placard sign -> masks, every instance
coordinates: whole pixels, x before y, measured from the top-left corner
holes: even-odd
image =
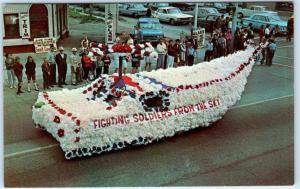
[[[21,34],[22,38],[30,38],[30,29],[29,18],[29,14],[27,13],[21,13],[19,14],[20,22]]]
[[[56,39],[54,38],[34,38],[34,42],[35,52],[37,53],[41,53],[48,52],[50,49],[50,45],[53,45],[54,47],[55,52],[57,50]]]
[[[106,44],[113,44],[115,41],[116,25],[116,21],[117,5],[119,4],[105,4],[105,20],[106,24],[105,33],[105,38]]]
[[[198,28],[200,29],[196,29],[192,31],[192,36],[193,40],[196,40],[198,45],[197,47],[198,49],[204,47],[205,43],[205,29],[203,28]]]

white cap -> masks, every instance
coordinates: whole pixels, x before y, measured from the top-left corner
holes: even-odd
[[[64,49],[61,45],[59,48],[59,51],[64,51]]]
[[[76,48],[72,48],[72,52],[74,52],[78,50]]]

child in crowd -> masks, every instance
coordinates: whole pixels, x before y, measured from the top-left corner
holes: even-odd
[[[41,67],[43,75],[43,88],[44,90],[49,89],[50,89],[50,67],[48,61],[48,59],[44,58],[44,60]]]
[[[26,70],[25,72],[27,76],[28,84],[28,92],[32,91],[31,90],[31,80],[32,80],[36,91],[39,91],[38,87],[36,83],[36,73],[35,71],[36,65],[32,57],[30,56],[28,56],[27,59],[27,63],[25,65]]]
[[[109,74],[109,68],[111,61],[110,56],[109,58],[107,50],[104,54],[104,56],[102,58],[104,64],[103,68],[104,68],[103,74]]]
[[[205,52],[204,62],[205,61],[210,61],[213,57],[213,52],[214,46],[212,40],[212,38],[210,37],[208,42],[207,43],[207,48]]]
[[[96,54],[96,60],[95,65],[96,63],[95,67],[96,65],[96,78],[98,78],[102,73],[102,71],[104,64],[102,57],[100,54]]]
[[[192,43],[190,42],[188,42],[187,45],[188,46],[187,53],[188,62],[188,66],[192,66],[194,64],[194,60],[196,53],[195,49]]]
[[[22,90],[21,87],[22,89],[22,84],[23,70],[23,66],[21,62],[20,63],[20,58],[18,57],[16,57],[15,60],[13,67],[15,75],[16,75],[18,82],[17,96],[18,95],[19,95],[24,92]]]
[[[277,46],[274,39],[271,39],[269,40],[270,42],[267,48],[267,58],[266,63],[269,67],[270,66],[272,65],[272,61],[276,50],[277,48]]]

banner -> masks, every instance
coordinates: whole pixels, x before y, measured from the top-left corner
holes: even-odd
[[[48,52],[50,49],[50,45],[53,45],[54,47],[55,52],[57,50],[56,39],[54,38],[34,38],[34,42],[35,52],[37,53],[41,53]]]
[[[19,14],[21,29],[21,34],[22,38],[30,38],[30,29],[29,18],[29,14],[27,13],[21,13]]]
[[[118,4],[105,4],[105,20],[106,24],[105,33],[105,40],[106,44],[113,44],[115,42],[115,38],[117,23],[117,8]]]

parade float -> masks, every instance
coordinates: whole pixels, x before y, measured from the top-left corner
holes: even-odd
[[[260,49],[249,46],[245,50],[236,52],[227,56],[191,66],[185,66],[176,68],[162,69],[156,71],[122,75],[121,74],[103,75],[84,87],[47,92],[40,92],[37,101],[33,107],[32,117],[36,126],[49,132],[59,143],[67,159],[95,154],[100,154],[108,151],[121,149],[133,145],[145,145],[166,137],[171,137],[178,132],[187,131],[199,127],[206,127],[218,120],[240,99],[255,61],[254,59]]]

